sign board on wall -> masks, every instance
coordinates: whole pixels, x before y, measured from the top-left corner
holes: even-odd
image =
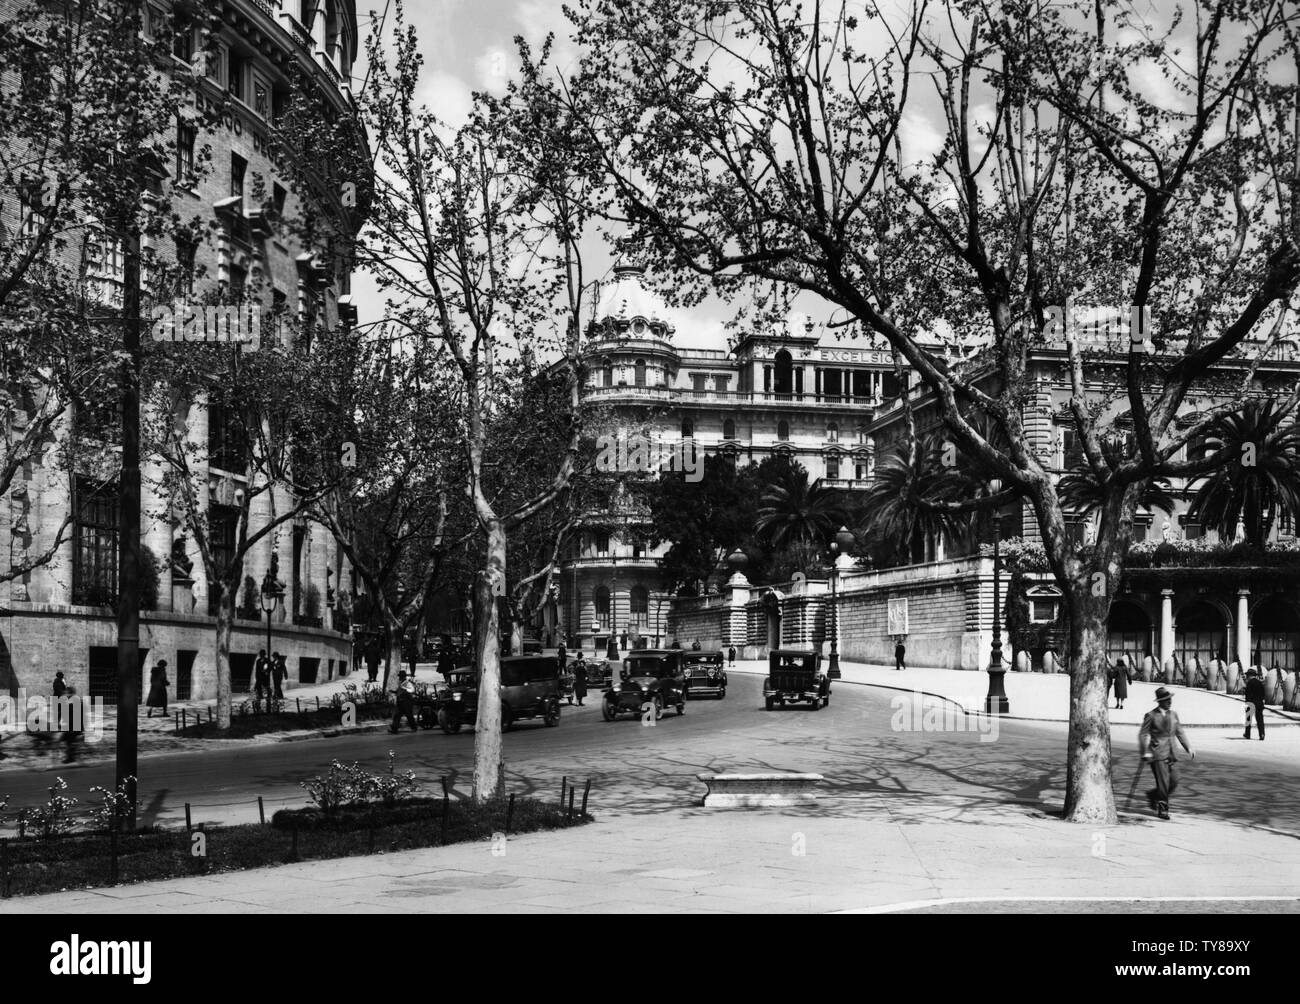
[[[888,599],[887,622],[887,632],[890,636],[905,635],[909,633],[908,620],[908,601],[906,597],[892,597]]]

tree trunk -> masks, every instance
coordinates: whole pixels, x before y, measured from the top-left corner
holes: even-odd
[[[217,612],[216,631],[217,714],[217,726],[219,730],[226,730],[230,728],[232,720],[232,700],[230,654],[234,615],[235,591],[227,584],[223,584]]]
[[[1068,821],[1095,824],[1114,824],[1117,819],[1110,772],[1111,752],[1108,706],[1107,618],[1109,597],[1092,595],[1086,582],[1065,591],[1069,608],[1071,640],[1070,723],[1068,742],[1065,817]]]
[[[499,611],[497,597],[504,588],[507,538],[500,519],[490,519],[487,526],[487,549],[485,570],[475,580],[475,601],[479,651],[477,688],[478,702],[475,737],[475,760],[473,786],[473,800],[480,804],[499,794],[502,750],[500,690]]]
[[[403,631],[401,622],[385,602],[384,606],[386,627],[388,635],[388,643],[387,660],[384,677],[384,688],[389,691],[396,692],[399,680],[398,672],[402,667],[402,651]]]

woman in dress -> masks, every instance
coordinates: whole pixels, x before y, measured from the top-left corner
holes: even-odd
[[[152,717],[153,709],[160,708],[165,718],[168,704],[167,691],[169,684],[166,674],[166,660],[159,660],[152,671],[150,689],[146,703],[148,708],[147,717]]]

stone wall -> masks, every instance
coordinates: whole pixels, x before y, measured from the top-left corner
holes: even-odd
[[[12,669],[10,686],[26,688],[29,692],[46,692],[57,670],[84,695],[91,695],[90,667],[91,649],[116,647],[116,620],[100,608],[14,603],[0,622],[0,643],[7,646]],[[141,704],[146,696],[149,670],[160,658],[168,660],[169,696],[175,700],[179,651],[195,652],[191,675],[191,700],[212,700],[216,697],[215,618],[197,615],[142,612],[140,623],[140,647],[145,663]],[[289,687],[295,686],[315,669],[317,682],[338,678],[350,671],[351,639],[328,630],[273,625],[272,649],[286,654]],[[266,624],[236,619],[231,642],[231,655],[253,657],[266,645]]]

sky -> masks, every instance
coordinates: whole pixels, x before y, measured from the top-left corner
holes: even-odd
[[[514,36],[521,35],[536,49],[549,31],[556,34],[554,65],[564,69],[573,64],[576,52],[568,41],[569,26],[559,0],[407,0],[404,17],[416,29],[424,61],[419,99],[450,126],[459,125],[470,110],[472,90],[500,93],[518,66]],[[945,128],[941,110],[928,83],[917,77],[900,132],[905,159],[913,163],[937,151],[942,144]],[[677,344],[699,348],[726,348],[733,335],[724,326],[734,309],[723,302],[708,302],[689,311],[667,308],[666,319],[675,325]],[[359,273],[353,281],[363,323],[381,318],[384,303],[370,277]],[[364,40],[376,18],[386,15],[385,24],[390,30],[396,13],[390,0],[362,0],[358,8],[360,34]],[[801,332],[807,310],[818,326],[832,317],[827,305],[805,296],[797,301],[791,324]],[[1153,71],[1145,80],[1143,89],[1160,104],[1172,97],[1169,83]],[[868,50],[884,44],[884,35],[864,34],[859,41]],[[972,111],[975,118],[990,117],[993,109],[974,100]],[[601,270],[613,264],[603,247],[593,256]],[[354,71],[354,86],[359,86],[365,71],[364,54]],[[1113,34],[1134,37],[1131,30],[1112,28]],[[1140,76],[1143,68],[1135,65],[1129,70]],[[878,27],[861,30],[880,33]],[[900,11],[911,6],[900,2]]]

